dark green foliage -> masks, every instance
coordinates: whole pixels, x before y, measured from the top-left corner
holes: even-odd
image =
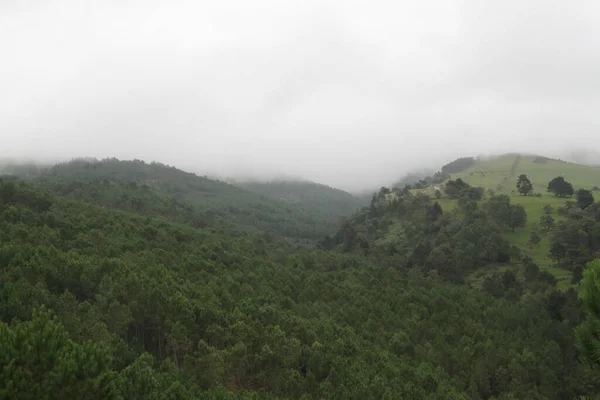
[[[525,210],[522,205],[510,205],[510,212],[508,221],[506,223],[508,227],[514,231],[517,228],[522,228],[526,225],[527,215]]]
[[[539,226],[542,231],[547,233],[553,229],[555,225],[555,219],[550,215],[547,214],[540,217]]]
[[[467,198],[471,200],[481,200],[483,196],[484,192],[483,188],[476,188],[471,186],[462,180],[459,178],[455,180],[450,180],[446,182],[445,187],[445,192],[448,197],[452,199]]]
[[[444,165],[441,170],[443,173],[452,174],[460,172],[465,170],[469,168],[475,164],[475,159],[472,157],[462,157]]]
[[[515,275],[512,271],[508,270],[502,273],[495,273],[490,276],[488,276],[484,279],[483,286],[484,291],[497,298],[505,297],[510,300],[515,301],[519,299],[522,289]]]
[[[38,399],[46,398],[61,399],[65,398],[108,399],[118,399],[118,374],[110,370],[112,360],[107,348],[99,344],[88,342],[78,344],[72,341],[65,329],[47,310],[33,311],[32,321],[10,325],[0,321],[0,381],[0,398],[5,399],[19,398]]]
[[[516,186],[519,193],[520,194],[526,196],[530,194],[533,189],[533,186],[531,182],[525,174],[521,174],[518,178],[518,180]]]
[[[291,204],[287,201],[273,198],[223,182],[185,172],[170,166],[154,162],[149,164],[142,161],[120,161],[116,159],[80,159],[54,166],[31,178],[40,189],[51,191],[70,198],[153,216],[165,214],[183,216],[188,223],[197,227],[230,224],[252,230],[257,229],[292,238],[317,240],[335,230],[338,218],[343,210],[356,210],[355,204],[349,205],[343,201],[328,205],[326,200],[320,201],[317,195],[305,195],[314,200],[305,204]],[[332,211],[343,204],[344,209],[338,212]],[[331,196],[340,196],[336,191]]]
[[[533,231],[530,233],[530,237],[528,241],[528,245],[531,247],[536,247],[540,245],[541,239],[540,235],[535,231]]]
[[[590,190],[582,189],[578,189],[576,192],[576,198],[577,206],[582,209],[586,208],[594,203],[594,198],[592,193]]]
[[[553,193],[557,196],[562,197],[570,197],[574,194],[574,190],[572,184],[564,179],[563,177],[556,177],[549,182],[547,190]]]
[[[489,214],[499,226],[504,226],[514,231],[515,229],[524,227],[526,222],[527,216],[523,206],[511,204],[510,197],[506,195],[495,195],[484,205]]]
[[[581,298],[587,314],[584,322],[577,330],[577,336],[583,357],[593,368],[600,368],[600,260],[595,260],[589,264],[587,269],[584,274],[582,285]]]
[[[557,282],[556,279],[550,272],[546,271],[541,271],[538,276],[538,280],[542,282],[544,282],[550,285],[555,286]]]
[[[554,227],[550,236],[550,257],[557,263],[572,267],[578,265],[583,265],[595,258],[600,249],[600,225],[596,219],[597,207],[593,205],[583,210],[576,208],[572,208],[568,209],[565,220],[558,223]]]
[[[584,267],[580,265],[578,265],[573,268],[572,275],[571,284],[578,284],[583,278]]]
[[[183,223],[178,212],[168,213],[157,203],[143,211],[108,205],[109,201],[58,195],[55,184],[46,187],[49,193],[42,194],[29,184],[0,182],[1,198],[0,213],[0,398],[270,399],[362,399],[403,398],[412,399],[529,398],[568,399],[598,391],[598,387],[588,381],[577,360],[572,331],[578,308],[569,297],[539,290],[525,299],[523,284],[512,270],[494,277],[502,293],[492,296],[478,289],[452,283],[481,266],[509,261],[511,248],[485,207],[467,199],[456,211],[444,212],[428,197],[382,189],[371,205],[350,217],[328,241],[329,251],[295,246],[270,233],[222,229],[219,222],[198,227]],[[121,193],[123,186],[110,186],[106,190]],[[107,192],[106,199],[118,198]]]
[[[533,281],[537,280],[540,272],[539,266],[533,262],[531,261],[524,264],[524,276],[526,280],[530,282]]]

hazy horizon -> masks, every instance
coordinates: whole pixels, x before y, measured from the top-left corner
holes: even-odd
[[[5,1],[0,4],[0,43],[4,56],[0,68],[0,157],[56,162],[79,157],[134,159],[163,162],[201,175],[266,179],[281,176],[302,178],[353,192],[389,183],[416,169],[435,168],[458,157],[511,152],[527,152],[565,159],[576,158],[596,163],[600,158],[592,149],[600,146],[599,79],[600,56],[596,50],[600,42],[600,2],[526,1],[482,2],[477,0],[375,1],[226,0],[219,2],[175,0],[81,2],[72,0]]]

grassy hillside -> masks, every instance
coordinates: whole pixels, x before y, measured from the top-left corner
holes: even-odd
[[[529,254],[540,267],[552,273],[559,280],[559,287],[564,289],[570,286],[571,272],[557,267],[548,257],[550,248],[549,235],[542,234],[540,245],[532,248],[527,245],[531,232],[537,229],[540,218],[544,213],[543,208],[547,204],[553,207],[552,216],[558,221],[563,218],[555,211],[570,199],[559,198],[546,191],[548,182],[557,176],[561,176],[573,184],[575,190],[580,188],[591,189],[595,186],[600,186],[600,168],[583,165],[532,155],[506,154],[500,156],[476,159],[475,164],[465,170],[451,174],[451,180],[460,178],[469,184],[491,190],[497,194],[503,193],[509,195],[513,204],[521,204],[525,209],[528,215],[526,226],[513,232],[505,232],[504,236]],[[524,197],[515,193],[517,177],[521,174],[526,174],[533,185],[533,191],[538,195]],[[441,199],[440,203],[444,209],[449,210],[455,207],[457,201],[446,199]],[[600,196],[596,194],[596,200],[600,200]],[[430,187],[424,191],[433,191]]]
[[[355,212],[360,208],[369,203],[358,198],[347,192],[324,185],[307,181],[292,181],[278,180],[280,181],[262,182],[248,182],[238,183],[238,186],[266,196],[281,200],[294,205],[298,205],[304,208],[311,210],[327,221],[336,221],[342,216],[346,216]]]
[[[595,186],[600,186],[600,168],[572,163],[538,156],[510,154],[501,156],[477,159],[473,166],[463,171],[451,175],[453,179],[460,178],[471,185],[483,187],[498,192],[510,194],[515,188],[517,177],[521,174],[526,174],[533,184],[534,192],[541,193],[546,193],[547,184],[552,179],[558,176],[562,176],[568,181],[572,183],[575,189],[580,188],[590,189]]]

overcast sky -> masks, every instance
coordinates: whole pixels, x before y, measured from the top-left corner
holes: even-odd
[[[197,172],[222,175],[299,176],[351,190],[391,182],[409,170],[479,153],[518,151],[562,155],[565,149],[600,149],[600,2],[596,0],[412,0],[408,1],[296,0],[0,0],[0,156],[57,159],[81,156],[132,158],[160,161]]]

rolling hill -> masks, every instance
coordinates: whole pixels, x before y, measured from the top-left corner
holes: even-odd
[[[568,181],[572,183],[575,189],[582,188],[590,189],[596,186],[600,186],[600,168],[532,155],[506,154],[500,156],[476,159],[474,165],[462,171],[452,174],[452,179],[460,178],[471,185],[483,187],[497,192],[510,194],[515,189],[516,179],[521,174],[526,174],[533,184],[534,192],[545,193],[549,181],[558,176],[562,176]]]
[[[503,232],[507,229],[478,208],[457,204],[456,211],[442,212],[433,199],[403,191],[390,203],[384,189],[364,208],[345,219],[337,233],[316,247],[294,245],[281,234],[231,230],[222,223],[254,222],[227,210],[230,205],[248,211],[253,204],[280,205],[272,215],[279,229],[297,226],[302,210],[286,219],[279,212],[298,205],[191,175],[163,165],[109,160],[104,164],[93,162],[70,163],[29,175],[29,179],[0,178],[0,363],[0,398],[163,399],[395,399],[571,399],[600,392],[600,386],[579,363],[574,331],[584,315],[575,290],[558,291],[551,274],[538,273],[525,280],[515,273],[519,265],[508,263],[514,252]],[[227,202],[211,223],[189,226],[190,218],[218,208],[218,201]],[[492,264],[495,269],[480,286],[463,284],[470,274]],[[597,230],[595,245],[600,247],[600,224],[590,219]]]
[[[280,192],[278,196],[263,186],[262,190],[270,195],[262,194],[259,189],[251,190],[221,181],[207,178],[159,163],[148,163],[139,160],[123,161],[113,158],[104,160],[88,159],[79,159],[45,168],[32,165],[4,166],[3,171],[30,180],[39,188],[77,199],[112,207],[127,208],[134,211],[142,211],[149,202],[156,205],[156,201],[147,199],[150,194],[161,197],[165,201],[194,207],[207,221],[217,218],[247,229],[268,232],[296,239],[317,240],[335,230],[339,216],[356,210],[357,202],[349,195],[314,184],[295,187],[296,199],[293,203]],[[107,191],[106,186],[115,186],[119,188],[118,197],[115,190]]]

